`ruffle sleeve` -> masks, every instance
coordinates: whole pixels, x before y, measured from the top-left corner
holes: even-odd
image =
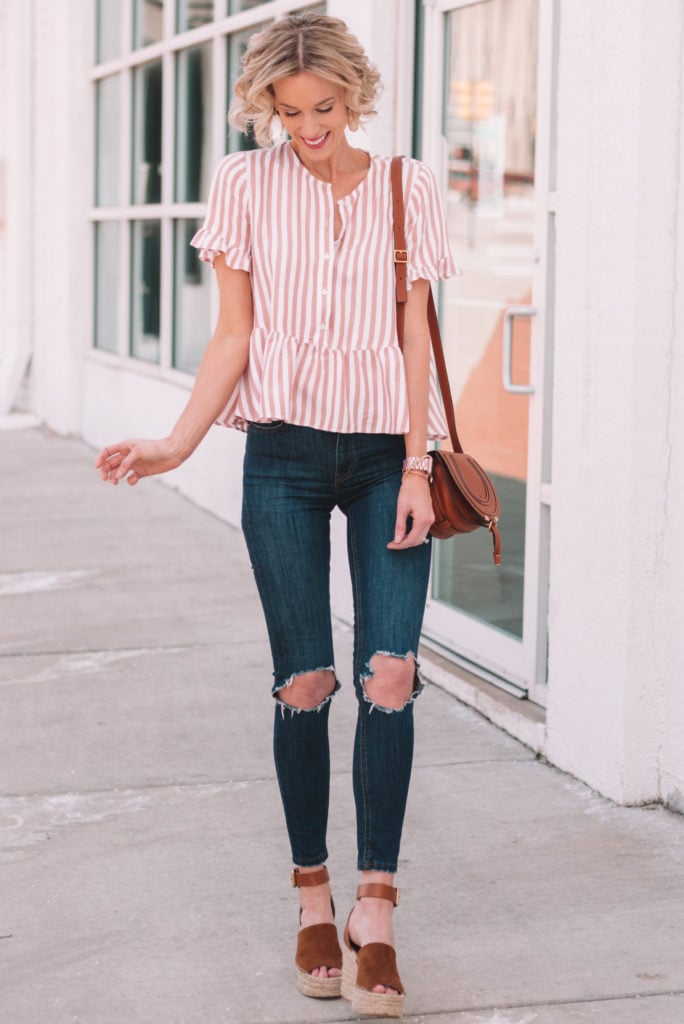
[[[406,207],[405,224],[409,258],[407,273],[408,289],[414,280],[423,279],[434,282],[462,274],[450,249],[446,221],[435,176],[428,165],[412,159],[410,168],[409,193]]]
[[[210,190],[206,215],[203,225],[189,243],[199,249],[199,257],[213,266],[216,256],[224,252],[226,265],[234,269],[251,271],[251,237],[248,194],[248,179],[245,152],[229,154],[221,161],[214,175]]]

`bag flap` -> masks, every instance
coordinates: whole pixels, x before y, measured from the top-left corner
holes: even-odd
[[[493,484],[481,466],[469,454],[444,451],[432,451],[432,455],[435,470],[439,466],[451,480],[471,506],[485,519],[497,521],[500,513],[500,503]]]

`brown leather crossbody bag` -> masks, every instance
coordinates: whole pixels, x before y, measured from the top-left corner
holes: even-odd
[[[430,485],[435,521],[429,533],[435,538],[444,539],[460,533],[472,532],[479,527],[486,527],[492,536],[494,564],[499,566],[501,559],[501,542],[497,525],[500,513],[500,504],[492,481],[473,457],[463,452],[456,426],[453,403],[434,300],[430,289],[428,295],[428,320],[437,373],[453,451],[434,450],[429,453],[433,462]],[[405,303],[407,299],[406,272],[408,260],[404,224],[404,204],[402,178],[402,156],[393,157],[391,168],[394,233],[394,259],[396,278],[398,344],[403,348]]]

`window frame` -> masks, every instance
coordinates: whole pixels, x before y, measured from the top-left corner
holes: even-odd
[[[123,45],[120,57],[97,63],[97,31],[92,42],[93,63],[89,77],[95,94],[100,80],[116,75],[120,79],[118,203],[104,207],[96,205],[97,144],[93,153],[89,218],[94,236],[97,223],[115,220],[119,225],[119,250],[117,292],[118,324],[116,353],[95,347],[96,291],[93,300],[91,358],[190,387],[195,375],[174,366],[174,246],[175,222],[186,219],[204,219],[207,196],[200,202],[175,201],[176,151],[176,65],[178,53],[205,44],[212,45],[212,116],[208,126],[211,163],[213,169],[226,153],[226,85],[228,69],[228,36],[269,23],[287,14],[321,6],[313,0],[270,0],[234,14],[228,14],[230,0],[214,0],[213,21],[191,29],[176,32],[177,0],[165,0],[163,12],[163,39],[159,42],[133,49],[135,0],[123,0],[121,19]],[[132,202],[131,190],[134,122],[133,99],[133,80],[136,69],[160,59],[162,63],[162,123],[161,202],[149,205]],[[131,354],[131,292],[133,221],[160,220],[161,230],[160,313],[160,348],[158,363],[146,362]],[[212,287],[210,318],[214,323],[218,310],[218,291]],[[93,0],[97,26],[101,0]],[[98,139],[98,125],[95,121],[94,140]]]

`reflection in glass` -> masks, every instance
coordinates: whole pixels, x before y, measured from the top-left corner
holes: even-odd
[[[252,9],[267,1],[268,0],[230,0],[229,7],[229,13],[232,14]]]
[[[236,33],[228,37],[227,72],[228,76],[227,87],[227,107],[233,95],[233,85],[241,73],[241,62],[248,45],[250,37],[264,27],[264,24]],[[257,144],[251,132],[245,134],[229,126],[227,140],[227,152],[232,152],[257,149]]]
[[[447,17],[447,44],[443,128],[448,144],[449,187],[447,212],[451,245],[465,275],[443,284],[443,334],[459,429],[465,446],[492,475],[501,499],[502,566],[495,571],[491,561],[491,541],[485,530],[434,545],[433,597],[515,636],[522,637],[526,481],[529,397],[504,391],[501,382],[503,312],[512,304],[530,304],[534,258],[534,167],[536,126],[537,0],[492,0],[453,11]],[[515,320],[513,380],[522,383],[529,382],[530,319]]]
[[[208,192],[211,167],[210,139],[211,133],[211,84],[212,48],[209,44],[180,52],[177,59],[177,124],[176,147],[176,200],[190,202],[203,200]]]
[[[96,51],[97,62],[99,63],[119,57],[122,51],[121,27],[122,21],[122,0],[98,0],[97,6]]]
[[[97,222],[95,226],[95,310],[94,343],[96,348],[113,353],[118,351],[118,291],[119,269],[119,222]]]
[[[158,61],[138,68],[134,71],[133,88],[134,112],[133,163],[132,202],[145,204],[159,203],[161,199],[162,121],[162,62]]]
[[[134,40],[133,45],[135,49],[161,41],[163,37],[163,0],[133,0],[134,6]]]
[[[176,11],[176,17],[177,31],[181,32],[192,29],[212,21],[213,19],[213,0],[177,0]]]
[[[119,188],[120,118],[120,76],[114,75],[98,81],[96,85],[97,148],[96,159],[96,205],[109,206],[118,205],[120,201]]]
[[[211,267],[198,258],[197,250],[190,246],[190,241],[201,225],[199,220],[188,219],[175,221],[174,335],[173,364],[176,369],[195,374],[211,332]]]
[[[144,361],[158,363],[160,354],[160,274],[161,252],[161,226],[159,220],[132,221],[131,298],[131,326],[130,349],[131,355]]]

